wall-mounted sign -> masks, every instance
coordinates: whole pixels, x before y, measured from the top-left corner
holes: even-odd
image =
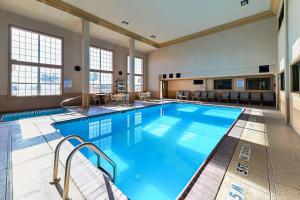
[[[70,79],[64,79],[64,88],[67,89],[71,89],[72,87],[72,80]]]

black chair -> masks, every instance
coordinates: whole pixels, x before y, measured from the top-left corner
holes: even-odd
[[[200,100],[208,101],[207,100],[208,92],[206,91],[202,91],[200,95]]]
[[[226,91],[223,91],[222,93],[221,100],[224,100],[229,101],[229,97],[230,93]]]
[[[230,100],[232,101],[236,101],[238,105],[239,99],[239,93],[237,92],[230,92]]]
[[[273,92],[264,92],[263,95],[263,101],[262,99],[263,103],[272,103],[272,105],[275,105],[275,96]]]
[[[216,99],[215,91],[210,91],[209,90],[208,95],[207,99],[209,100],[211,100],[215,101]]]
[[[192,98],[193,102],[195,100],[200,100],[201,94],[201,92],[199,91],[195,91],[193,95],[192,94]]]
[[[257,102],[261,104],[262,103],[261,98],[261,93],[259,92],[253,92],[252,94],[251,92],[250,103],[255,102]]]
[[[239,101],[240,99],[240,103],[242,101],[246,101],[249,105],[249,93],[247,92],[241,92],[240,94]]]

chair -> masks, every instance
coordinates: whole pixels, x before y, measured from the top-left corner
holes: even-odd
[[[262,103],[261,100],[261,93],[257,92],[253,92],[252,94],[251,92],[250,103],[255,102],[259,102],[261,104]]]
[[[176,94],[176,99],[178,99],[182,100],[183,92],[184,91],[177,91]]]
[[[271,104],[275,105],[275,100],[274,93],[272,92],[264,92],[263,95],[263,102],[266,103],[273,103]]]
[[[211,99],[215,101],[216,99],[215,91],[210,91],[209,90],[207,99],[210,100],[211,100]]]
[[[151,92],[149,91],[148,90],[145,94],[144,98],[146,99],[144,100],[150,100],[151,98]]]
[[[188,100],[190,95],[190,92],[188,91],[183,91],[182,99]]]
[[[139,100],[143,100],[141,101],[145,100],[145,93],[141,92],[138,93],[139,99]]]
[[[194,95],[192,96],[192,100],[196,100],[194,99],[199,100],[200,100],[200,98],[201,92],[199,91],[194,92]]]
[[[230,100],[233,100],[237,102],[238,105],[239,102],[239,93],[237,92],[230,92]]]
[[[224,100],[229,101],[229,97],[230,93],[226,91],[223,91],[222,94],[222,100]]]
[[[241,92],[240,95],[239,100],[242,101],[246,101],[249,105],[249,93],[247,92]]]
[[[207,101],[207,97],[208,93],[207,91],[201,91],[200,96],[200,100],[202,100]]]
[[[101,100],[99,96],[94,94],[91,94],[91,98],[93,102],[94,106],[95,105],[97,104],[97,101],[100,105],[101,101]]]

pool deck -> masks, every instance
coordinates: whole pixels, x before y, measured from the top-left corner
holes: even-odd
[[[205,167],[198,171],[193,180],[179,198],[184,199],[226,199],[229,194],[237,194],[246,199],[300,199],[300,137],[290,126],[285,123],[280,112],[269,107],[251,106],[246,105],[244,112],[229,133],[222,141],[216,150],[209,159]],[[99,106],[91,107],[88,112],[84,112],[78,107],[72,107],[74,112],[12,122],[0,122],[0,199],[61,199],[63,185],[62,181],[55,185],[49,184],[52,177],[54,150],[61,137],[50,124],[56,122],[125,110],[152,105],[161,102],[137,102],[132,106],[109,106],[105,108]],[[74,158],[72,165],[69,196],[74,199],[128,199],[125,195],[112,184],[104,175],[79,153]],[[67,154],[72,150],[71,143],[62,146],[59,167],[59,176],[63,179],[64,165]],[[248,153],[248,160],[240,156],[241,149],[247,146],[251,149]],[[234,104],[226,104],[224,105],[237,106]]]

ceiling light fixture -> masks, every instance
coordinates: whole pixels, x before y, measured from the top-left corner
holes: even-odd
[[[129,22],[125,21],[122,21],[121,24],[128,25],[129,25]]]
[[[154,35],[150,35],[151,38],[156,38],[156,36]]]
[[[247,6],[245,5],[249,4],[249,0],[241,0],[240,4],[241,2],[241,6]]]

